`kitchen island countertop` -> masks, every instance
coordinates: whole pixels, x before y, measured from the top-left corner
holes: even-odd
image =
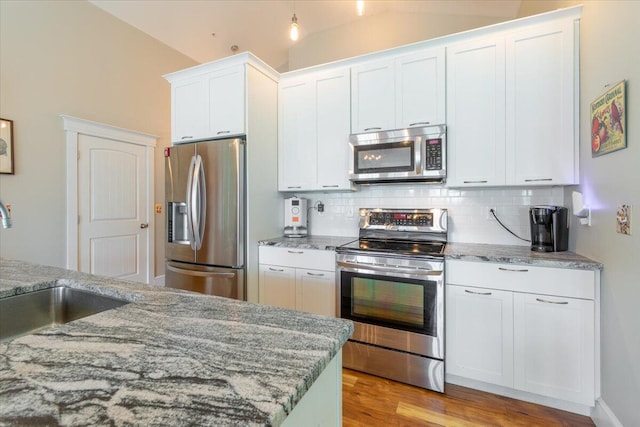
[[[337,355],[354,328],[349,321],[149,285],[107,278],[23,262],[0,259],[0,298],[61,285],[128,300],[131,304],[28,335],[0,342],[0,424],[77,425],[280,425],[333,358]]]
[[[445,259],[454,259],[468,261],[475,261],[505,263],[535,265],[535,266],[591,270],[601,270],[604,266],[600,263],[570,251],[556,252],[540,252],[532,251],[529,246],[483,244],[465,243],[457,243],[449,242],[445,248]]]

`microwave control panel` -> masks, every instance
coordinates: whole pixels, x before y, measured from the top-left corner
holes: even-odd
[[[437,139],[428,139],[426,142],[426,157],[425,166],[426,170],[442,170],[442,139]]]

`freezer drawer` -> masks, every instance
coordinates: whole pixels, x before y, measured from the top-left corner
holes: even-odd
[[[223,268],[176,262],[171,261],[166,263],[165,284],[166,287],[179,289],[241,300],[245,300],[245,274],[244,269]]]

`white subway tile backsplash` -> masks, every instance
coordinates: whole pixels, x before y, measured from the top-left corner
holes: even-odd
[[[363,208],[418,208],[437,207],[449,209],[449,240],[453,242],[485,243],[519,245],[528,245],[528,243],[517,239],[500,227],[494,219],[487,219],[487,211],[489,207],[497,207],[500,220],[511,228],[513,232],[524,238],[530,238],[528,214],[529,207],[533,205],[564,205],[564,192],[562,187],[522,189],[518,188],[452,189],[417,184],[413,185],[396,185],[362,186],[359,191],[348,193],[334,193],[310,194],[306,196],[314,204],[321,200],[325,205],[325,212],[321,213],[314,209],[310,210],[309,221],[311,235],[358,236],[358,209]]]

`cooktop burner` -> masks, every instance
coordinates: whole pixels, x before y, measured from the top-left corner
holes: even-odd
[[[441,242],[416,242],[401,240],[360,239],[337,248],[342,251],[349,250],[361,252],[368,252],[389,253],[407,255],[440,257],[444,256],[445,243]]]

